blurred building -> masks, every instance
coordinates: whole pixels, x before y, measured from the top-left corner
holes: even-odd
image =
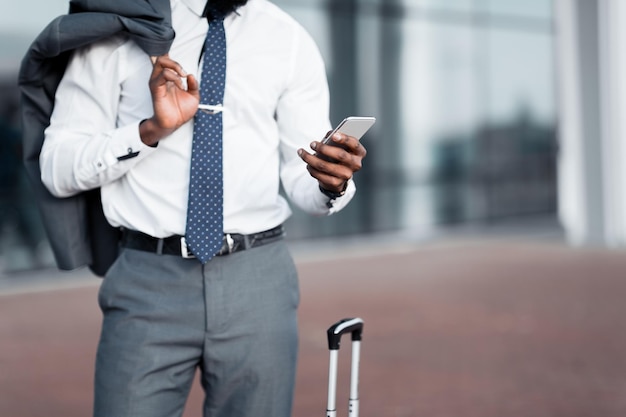
[[[316,39],[326,59],[331,88],[332,118],[335,123],[348,115],[375,115],[379,121],[363,140],[369,151],[364,170],[357,177],[358,193],[354,204],[335,218],[320,220],[296,213],[289,231],[299,237],[401,230],[420,235],[434,233],[443,226],[472,223],[482,224],[533,216],[555,216],[557,211],[557,158],[553,5],[551,0],[277,0],[279,4],[306,26]]]
[[[296,211],[288,226],[290,240],[401,231],[419,234],[436,233],[440,228],[471,223],[482,224],[532,217],[557,217],[557,93],[556,52],[555,9],[552,0],[274,0],[312,32],[326,60],[332,99],[331,118],[335,124],[348,115],[375,115],[379,122],[362,140],[369,150],[363,171],[357,174],[358,195],[346,211],[329,218],[313,218]],[[0,20],[4,32],[0,52],[0,105],[2,161],[0,204],[0,271],[28,268],[52,263],[36,212],[17,164],[20,148],[13,143],[18,137],[16,73],[24,49],[47,22],[67,9],[67,1],[31,0],[14,5]]]
[[[557,43],[559,74],[557,81],[559,96],[559,120],[561,149],[559,161],[559,195],[561,219],[571,241],[576,244],[588,244],[623,248],[626,244],[626,124],[623,113],[626,108],[626,51],[624,47],[626,39],[626,3],[621,0],[555,0],[556,21],[559,35]]]

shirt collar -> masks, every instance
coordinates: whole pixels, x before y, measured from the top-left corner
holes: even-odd
[[[199,16],[202,16],[207,0],[181,0],[193,13]],[[230,15],[241,15],[245,13],[246,6],[244,6],[239,8],[236,12]],[[249,3],[253,0],[249,0],[248,3]]]

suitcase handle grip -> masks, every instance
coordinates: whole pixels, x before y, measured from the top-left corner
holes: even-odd
[[[339,350],[340,346],[340,341],[343,334],[347,333],[351,333],[352,337],[352,341],[358,341],[362,340],[363,322],[362,318],[346,318],[332,325],[327,331],[329,350]]]

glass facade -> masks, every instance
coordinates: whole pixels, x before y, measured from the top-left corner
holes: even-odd
[[[303,23],[317,41],[326,60],[331,88],[332,118],[335,123],[347,115],[375,115],[379,121],[363,140],[369,152],[363,169],[356,177],[359,191],[355,200],[345,211],[331,219],[316,219],[297,212],[289,229],[292,237],[331,236],[338,234],[405,230],[426,233],[445,225],[472,222],[490,222],[522,216],[554,214],[556,207],[556,117],[554,93],[553,21],[551,1],[479,0],[388,0],[301,1],[285,0],[276,2]]]
[[[278,0],[274,1],[303,24],[315,38],[326,61],[331,89],[331,118],[335,124],[347,115],[374,115],[379,121],[362,140],[369,151],[362,171],[356,174],[358,194],[346,210],[329,218],[313,218],[296,210],[287,227],[290,240],[404,230],[429,233],[443,225],[490,222],[521,216],[550,215],[556,212],[556,114],[555,110],[552,1],[546,0]],[[19,61],[30,41],[47,22],[67,9],[67,1],[31,1],[13,5],[0,20],[4,32],[0,42],[0,123],[1,129],[0,147],[0,272],[53,265],[36,209],[21,169],[16,75]],[[36,17],[28,10],[40,10]]]

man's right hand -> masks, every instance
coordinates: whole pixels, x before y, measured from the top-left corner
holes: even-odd
[[[156,58],[150,79],[149,86],[152,96],[154,115],[140,124],[140,138],[146,145],[155,146],[159,140],[167,136],[191,119],[197,112],[200,99],[199,84],[197,80],[193,75],[187,74],[181,66],[166,55]],[[187,81],[186,90],[183,81],[184,77]]]

